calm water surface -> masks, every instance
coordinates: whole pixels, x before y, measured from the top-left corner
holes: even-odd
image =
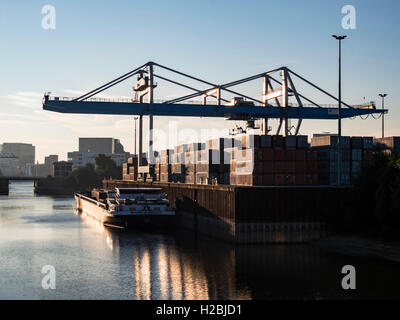
[[[118,231],[107,229],[89,217],[75,214],[73,198],[34,196],[32,182],[11,182],[9,196],[0,196],[0,299],[265,299],[400,298],[400,265],[337,255],[311,245],[285,245],[233,246],[189,233],[175,234],[149,233],[138,231]],[[357,272],[357,289],[353,291],[341,290],[341,267],[347,264],[355,265]],[[44,290],[41,285],[43,275],[40,271],[44,265],[53,265],[56,270],[56,290]]]

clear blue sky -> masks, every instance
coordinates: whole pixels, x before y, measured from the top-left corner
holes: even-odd
[[[217,83],[223,83],[279,66],[286,65],[333,93],[337,92],[337,43],[330,36],[335,33],[349,35],[343,44],[343,97],[346,102],[357,103],[373,100],[379,102],[377,94],[384,91],[389,94],[386,104],[390,111],[387,121],[387,134],[400,135],[400,112],[397,107],[400,98],[398,90],[400,67],[399,59],[400,45],[399,0],[330,1],[292,0],[270,1],[234,0],[170,1],[40,1],[26,0],[14,1],[2,0],[0,4],[0,67],[0,142],[27,142],[37,145],[37,159],[42,162],[44,156],[51,153],[66,158],[66,152],[76,150],[79,136],[112,136],[120,139],[129,151],[133,151],[133,120],[123,117],[64,115],[41,111],[41,97],[46,90],[66,97],[87,91],[150,60],[164,64]],[[345,135],[380,135],[380,120],[344,120],[343,127]],[[179,119],[179,128],[232,127],[226,120],[190,119]],[[357,30],[343,30],[341,26],[341,7],[350,3],[356,8]],[[308,134],[324,131],[336,132],[336,121],[305,121],[301,133]],[[46,3],[56,7],[56,30],[45,30],[41,28],[42,8]],[[111,96],[131,96],[133,81],[110,92]],[[168,119],[156,118],[155,126],[165,129]],[[161,92],[158,97],[175,96],[179,91]],[[257,95],[261,89],[256,83],[254,88]]]

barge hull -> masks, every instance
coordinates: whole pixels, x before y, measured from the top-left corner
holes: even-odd
[[[238,244],[291,243],[303,243],[322,238],[329,232],[329,224],[342,210],[348,188],[341,188],[325,186],[301,187],[251,187],[220,185],[205,185],[170,183],[155,182],[151,183],[117,180],[103,180],[103,187],[109,189],[117,187],[159,187],[166,193],[177,214],[177,223],[180,227]]]

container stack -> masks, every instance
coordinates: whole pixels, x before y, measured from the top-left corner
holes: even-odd
[[[351,182],[358,177],[361,172],[363,166],[372,164],[373,160],[372,147],[373,149],[373,137],[352,137],[351,140]]]
[[[400,152],[400,137],[392,136],[393,137],[375,138],[374,137],[373,142],[376,147],[381,150],[388,150],[389,152],[393,151],[394,152]]]
[[[354,137],[342,136],[341,161],[341,184],[348,185],[360,174],[363,164],[372,160],[372,137]],[[338,185],[338,136],[320,136],[312,138],[311,145],[312,149],[317,151],[318,155],[318,173],[320,184],[329,185]]]
[[[168,150],[163,150],[160,152],[159,165],[159,181],[164,182],[171,182],[172,180],[172,170],[171,166],[173,159],[174,150],[170,149],[166,149]]]
[[[185,181],[185,153],[187,149],[187,144],[183,144],[175,147],[172,159],[171,168],[171,181],[174,182],[179,182],[184,183]]]
[[[238,148],[234,155],[232,162],[230,176],[231,184],[242,185],[313,185],[318,184],[317,173],[317,165],[316,152],[307,150],[308,146],[307,136],[291,136],[285,137],[277,135],[275,136],[255,136],[248,135],[242,137],[242,148]]]
[[[234,140],[231,138],[220,138],[208,140],[204,145],[203,143],[201,149],[196,152],[195,163],[195,184],[229,184],[229,177],[231,156],[231,152]]]
[[[184,183],[195,184],[196,182],[197,160],[198,153],[202,151],[204,149],[205,145],[204,143],[191,143],[186,145],[186,149],[185,153],[184,162],[185,166],[184,167]]]
[[[317,152],[318,164],[318,179],[321,185],[336,185],[338,176],[338,155],[337,151],[338,141],[338,136],[325,135],[311,138],[311,148]],[[351,160],[350,151],[350,137],[346,136],[342,136],[341,160],[340,158],[341,168],[341,182],[346,185],[350,183]]]
[[[136,157],[129,157],[127,163],[123,163],[122,168],[122,174],[123,180],[132,181],[133,181],[137,180],[138,174],[138,158]]]

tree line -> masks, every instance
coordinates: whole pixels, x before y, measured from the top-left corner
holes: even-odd
[[[114,160],[110,157],[103,154],[99,154],[95,159],[96,165],[89,163],[74,170],[71,175],[65,178],[64,185],[67,188],[74,188],[78,190],[82,190],[89,189],[95,187],[101,187],[103,179],[122,179],[122,170],[121,166],[117,166]]]

